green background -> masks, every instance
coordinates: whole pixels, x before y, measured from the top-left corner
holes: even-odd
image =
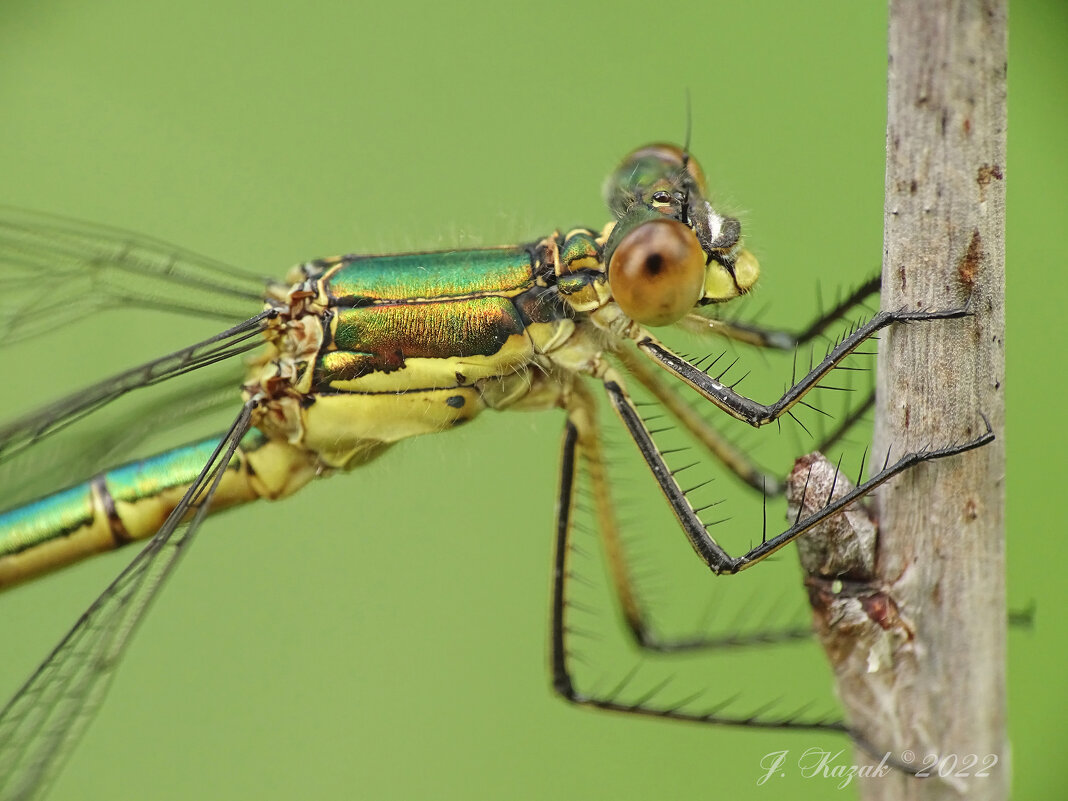
[[[600,182],[621,155],[645,141],[683,138],[687,89],[693,106],[693,145],[723,206],[741,217],[764,270],[759,299],[775,323],[798,324],[812,314],[817,279],[826,288],[850,285],[876,271],[880,260],[885,111],[885,10],[877,3],[469,3],[300,3],[4,0],[0,7],[0,201],[141,230],[264,274],[280,275],[298,260],[345,251],[381,251],[520,241],[575,223],[601,225]],[[824,798],[838,792],[830,781],[792,777],[757,787],[760,757],[773,750],[846,746],[833,738],[695,727],[585,712],[551,697],[545,657],[551,523],[560,415],[488,415],[471,429],[405,444],[371,467],[315,486],[286,503],[243,509],[210,521],[136,640],[102,711],[54,789],[53,799],[168,798]],[[1007,338],[1009,598],[1015,607],[1037,602],[1035,628],[1010,635],[1010,711],[1016,798],[1061,798],[1068,787],[1063,757],[1065,525],[1052,500],[1062,494],[1065,373],[1060,368],[1065,154],[1068,17],[1061,3],[1017,2],[1011,18]],[[104,314],[59,336],[4,351],[3,417],[206,334],[213,324],[134,312]],[[131,554],[103,557],[0,598],[0,696],[10,693]],[[744,689],[754,706],[784,690],[760,688],[759,681],[810,682],[826,695],[829,682],[817,656],[776,649],[745,661],[719,656],[710,701]],[[762,576],[729,578],[731,592],[803,603],[791,554]],[[675,532],[659,538],[702,592],[709,581]],[[639,479],[622,490],[633,506],[661,508],[651,484]],[[745,537],[758,535],[759,511],[739,500],[730,511]],[[764,453],[779,463],[796,441],[786,433]],[[769,387],[781,385],[790,368],[774,362]],[[759,354],[742,356],[764,372]]]

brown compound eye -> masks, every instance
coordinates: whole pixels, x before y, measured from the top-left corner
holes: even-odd
[[[668,325],[678,321],[695,306],[703,294],[706,258],[694,232],[686,225],[673,219],[649,220],[638,226],[621,240],[612,255],[609,267],[609,282],[614,298],[625,314],[638,323],[654,327]]]

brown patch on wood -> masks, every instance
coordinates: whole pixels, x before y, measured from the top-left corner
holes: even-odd
[[[985,202],[986,198],[986,187],[994,180],[1002,180],[1004,176],[1000,165],[983,164],[977,171],[976,181],[979,187],[980,198],[980,202]]]
[[[983,255],[981,238],[978,229],[974,229],[968,248],[958,264],[957,270],[960,281],[967,286],[973,286]]]
[[[979,169],[977,175],[977,182],[980,187],[986,187],[993,179],[1002,180],[1004,176],[1000,165],[982,165]]]

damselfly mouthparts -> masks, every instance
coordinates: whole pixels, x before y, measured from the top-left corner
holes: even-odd
[[[775,402],[762,404],[741,394],[709,365],[688,360],[665,345],[648,329],[675,326],[768,348],[791,349],[818,334],[847,307],[878,290],[873,281],[797,336],[756,326],[719,322],[706,311],[749,292],[759,277],[757,261],[743,245],[739,222],[712,209],[701,170],[685,150],[669,145],[650,145],[632,152],[609,179],[605,197],[616,220],[600,229],[577,228],[519,246],[391,255],[344,255],[300,264],[281,282],[262,287],[216,263],[154,241],[42,215],[6,211],[0,220],[0,245],[13,288],[3,322],[10,337],[31,335],[42,322],[39,301],[32,286],[18,283],[19,275],[52,275],[61,296],[78,297],[82,313],[99,304],[129,303],[226,316],[227,309],[265,300],[265,309],[201,342],[108,379],[0,428],[0,459],[11,459],[123,394],[262,348],[249,362],[237,415],[225,433],[94,475],[82,483],[0,514],[0,587],[13,585],[88,555],[144,538],[149,542],[91,607],[9,703],[0,716],[0,798],[39,797],[86,723],[143,613],[210,512],[262,498],[283,499],[317,478],[366,464],[402,439],[457,427],[487,410],[563,409],[567,415],[558,498],[551,624],[552,685],[567,701],[616,711],[700,722],[849,731],[841,722],[763,719],[646,700],[622,702],[614,691],[588,692],[575,687],[568,647],[568,561],[577,476],[584,473],[625,622],[639,645],[658,651],[691,650],[710,643],[672,641],[655,634],[633,583],[613,507],[601,446],[595,392],[600,386],[655,478],[690,546],[713,573],[736,573],[762,560],[826,518],[918,461],[955,455],[990,441],[990,432],[966,444],[890,458],[854,490],[736,556],[714,539],[690,498],[697,488],[681,484],[625,387],[629,378],[644,386],[677,421],[743,480],[772,494],[781,486],[691,413],[662,375],[679,381],[728,414],[757,428],[787,415],[872,334],[896,322],[943,320],[965,316],[967,310],[880,312],[852,330]],[[186,396],[155,411],[159,419],[197,414]]]

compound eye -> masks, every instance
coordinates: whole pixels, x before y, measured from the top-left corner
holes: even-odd
[[[683,223],[670,219],[644,222],[624,237],[613,252],[609,266],[609,282],[614,298],[625,314],[638,323],[654,327],[673,324],[694,308],[703,293],[706,257],[693,231]]]

